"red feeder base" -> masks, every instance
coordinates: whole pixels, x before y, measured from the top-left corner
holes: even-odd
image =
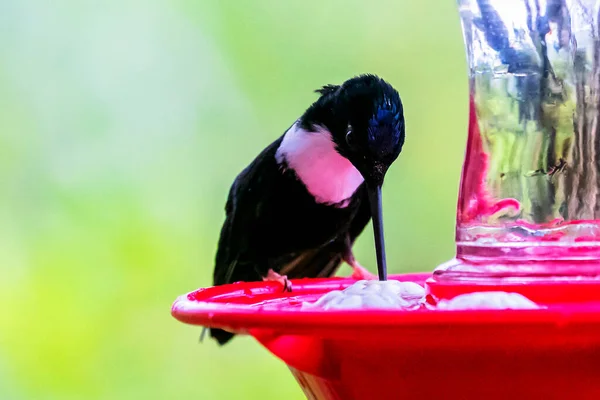
[[[173,305],[172,315],[184,323],[229,329],[233,332],[251,334],[272,353],[286,362],[309,399],[365,400],[370,399],[567,399],[600,399],[600,303],[591,301],[591,293],[600,293],[600,284],[595,282],[548,283],[537,285],[489,286],[488,290],[520,292],[547,308],[534,310],[475,310],[453,311],[431,310],[406,311],[390,310],[317,310],[300,308],[303,301],[313,302],[326,292],[347,287],[355,281],[349,279],[334,278],[293,281],[293,293],[282,293],[279,285],[271,282],[241,283],[199,290],[180,297]],[[450,298],[464,292],[486,289],[479,286],[449,289],[432,281],[428,287],[433,297]],[[389,278],[424,284],[430,274],[407,274]],[[585,303],[572,300],[584,292]]]

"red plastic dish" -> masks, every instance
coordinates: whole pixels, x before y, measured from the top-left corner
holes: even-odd
[[[233,332],[251,334],[274,354],[287,363],[309,399],[343,399],[486,398],[600,399],[600,303],[592,301],[600,291],[600,282],[549,282],[537,285],[475,286],[432,285],[429,289],[433,297],[450,298],[461,293],[477,290],[500,290],[520,292],[548,308],[537,310],[488,310],[452,311],[430,310],[408,311],[386,310],[338,310],[318,311],[301,309],[302,301],[314,301],[328,291],[345,288],[354,282],[348,278],[293,280],[293,293],[283,293],[279,284],[269,282],[241,283],[198,290],[178,298],[172,309],[173,316],[184,323],[228,329]],[[389,278],[413,281],[423,285],[431,274],[406,274]]]

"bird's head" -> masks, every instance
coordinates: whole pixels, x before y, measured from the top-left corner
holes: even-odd
[[[328,85],[316,91],[322,96],[306,114],[314,114],[314,119],[308,118],[304,120],[319,121],[330,133],[338,153],[350,161],[361,174],[368,185],[381,185],[388,169],[400,154],[405,140],[405,127],[402,102],[397,91],[389,84],[379,77],[372,75],[362,75],[348,80],[341,85]]]

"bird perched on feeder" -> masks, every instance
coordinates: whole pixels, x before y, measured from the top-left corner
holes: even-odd
[[[334,274],[343,260],[354,269],[353,277],[360,279],[377,279],[355,260],[352,250],[353,243],[372,217],[374,230],[379,278],[383,280],[387,279],[383,231],[381,189],[386,172],[401,152],[405,138],[405,127],[402,104],[398,92],[384,80],[374,75],[361,75],[350,79],[340,85],[327,85],[315,91],[321,95],[285,133],[262,151],[236,178],[230,190],[226,206],[226,217],[219,240],[214,273],[214,286],[242,281],[274,280],[280,282],[285,290],[292,290],[288,278],[328,277]],[[211,329],[211,336],[221,344],[228,342],[234,334],[218,329]]]

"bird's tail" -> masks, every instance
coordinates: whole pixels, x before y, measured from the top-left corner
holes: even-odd
[[[221,346],[229,342],[235,335],[235,334],[229,332],[221,329],[203,327],[200,337],[199,342],[203,342],[205,335],[207,330],[210,330],[210,334]]]
[[[203,327],[199,340],[200,343],[202,343],[204,339],[206,332],[209,328]]]

